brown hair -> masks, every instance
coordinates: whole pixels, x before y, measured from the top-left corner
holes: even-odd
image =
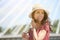
[[[36,23],[37,21],[34,17],[35,12],[39,10],[43,10],[44,16],[44,17],[41,22],[41,24],[44,24],[48,18],[48,16],[47,12],[43,9],[38,9],[34,10],[31,14],[31,17]]]

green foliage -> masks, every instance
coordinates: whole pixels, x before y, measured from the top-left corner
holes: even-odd
[[[17,26],[17,25],[13,27],[12,30],[13,31]]]
[[[59,20],[55,20],[53,23],[52,27],[53,31],[51,32],[55,33],[59,22]]]
[[[60,34],[60,30],[59,28],[59,32]]]
[[[27,24],[23,25],[21,29],[18,34],[21,34],[24,29],[26,25]]]
[[[10,32],[13,30],[9,29],[8,29],[4,35],[8,35],[12,33]]]
[[[0,32],[2,32],[2,27],[0,27]]]

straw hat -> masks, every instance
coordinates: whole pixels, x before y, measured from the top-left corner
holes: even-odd
[[[34,5],[32,10],[40,9],[44,9],[45,10],[44,6],[40,4],[36,4]]]
[[[40,9],[44,9],[48,14],[49,12],[45,9],[47,8],[44,8],[44,6],[40,4],[35,4],[32,9],[32,13],[34,10]],[[31,18],[32,17],[30,13],[29,17]]]

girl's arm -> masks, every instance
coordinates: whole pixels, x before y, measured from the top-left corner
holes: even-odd
[[[43,40],[46,34],[46,31],[44,30],[42,30],[38,33],[37,38],[36,40]]]

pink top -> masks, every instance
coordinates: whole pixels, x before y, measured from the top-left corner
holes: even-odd
[[[45,30],[46,30],[46,34],[43,40],[49,40],[50,28],[49,23],[47,22],[43,25],[41,26],[43,27],[39,27],[41,28],[37,30],[37,34],[40,32],[38,31]],[[29,37],[30,35],[29,40],[33,40],[33,34],[32,27],[29,31]]]

